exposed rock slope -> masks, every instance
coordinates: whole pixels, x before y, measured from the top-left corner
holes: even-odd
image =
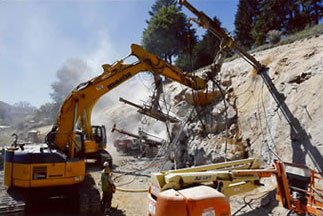
[[[254,56],[270,68],[269,75],[278,90],[282,95],[296,123],[293,131],[267,89],[261,77],[255,74],[251,66],[241,58],[225,63],[218,78],[226,98],[226,104],[222,101],[222,96],[212,104],[203,108],[197,107],[196,111],[203,114],[185,126],[184,131],[190,135],[187,146],[188,152],[194,159],[195,165],[222,160],[225,157],[233,159],[249,156],[260,156],[268,162],[277,157],[287,161],[298,163],[304,163],[316,170],[323,171],[323,109],[322,105],[323,57],[323,35],[321,35],[256,53]],[[192,107],[185,100],[185,88],[175,83],[168,85],[169,101],[173,108],[179,116],[184,117]],[[226,156],[224,154],[226,141],[228,146]],[[226,127],[228,131],[228,140],[226,140]],[[214,90],[217,96],[218,88],[208,90]],[[202,133],[206,129],[208,136]],[[191,92],[187,89],[186,93]]]

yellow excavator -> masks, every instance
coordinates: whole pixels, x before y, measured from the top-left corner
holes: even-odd
[[[145,71],[149,71],[153,73],[157,73],[175,81],[183,84],[194,89],[201,89],[206,87],[206,82],[200,78],[185,74],[179,69],[169,64],[155,56],[147,52],[140,46],[133,44],[131,47],[132,51],[131,55],[135,56],[140,60],[135,64],[125,65],[122,60],[113,65],[103,65],[104,70],[103,74],[85,83],[82,83],[77,87],[70,94],[65,100],[61,106],[57,120],[51,131],[46,138],[46,142],[67,154],[69,158],[73,158],[77,155],[84,153],[86,157],[96,159],[101,165],[107,160],[112,166],[112,159],[109,153],[105,151],[106,145],[106,131],[104,126],[91,126],[91,115],[93,107],[101,96],[135,75],[140,72]],[[78,126],[79,124],[82,132],[82,137],[77,137]],[[76,141],[81,138],[82,142]]]
[[[8,190],[1,189],[0,206],[0,215],[9,214],[13,212],[23,212],[35,203],[39,206],[39,201],[62,197],[67,199],[66,205],[73,206],[82,214],[94,214],[100,210],[100,195],[91,176],[86,174],[85,162],[86,154],[92,153],[96,151],[100,153],[107,154],[104,150],[106,143],[105,131],[104,127],[94,126],[91,125],[91,115],[92,109],[100,97],[140,72],[150,72],[162,75],[174,81],[182,84],[196,90],[207,88],[207,79],[202,78],[183,73],[181,70],[169,64],[158,57],[145,51],[140,45],[131,44],[131,56],[135,56],[139,60],[131,64],[123,64],[124,59],[119,61],[112,65],[103,65],[104,72],[98,76],[86,82],[79,85],[70,93],[61,106],[57,120],[52,130],[46,137],[44,144],[16,144],[6,149],[4,155],[4,184]],[[99,156],[105,160],[110,158]]]

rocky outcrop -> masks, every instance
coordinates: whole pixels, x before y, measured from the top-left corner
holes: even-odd
[[[209,87],[208,92],[213,92],[218,96],[212,103],[205,106],[192,105],[185,100],[185,94],[192,91],[181,88],[177,83],[170,83],[168,87],[173,89],[169,102],[179,117],[183,117],[193,108],[193,114],[185,126],[185,130],[188,134],[187,145],[187,155],[182,160],[190,159],[192,164],[197,165],[220,161],[237,159],[252,156],[257,157],[261,156],[263,160],[269,162],[276,157],[289,162],[302,163],[321,172],[323,168],[323,132],[322,86],[323,80],[323,44],[319,41],[323,41],[323,34],[321,36],[296,42],[256,53],[254,56],[270,68],[268,73],[291,113],[291,118],[295,119],[294,125],[290,125],[268,91],[262,80],[244,60],[240,58],[223,64],[222,70],[217,79],[223,94],[219,94],[220,90],[215,87]]]

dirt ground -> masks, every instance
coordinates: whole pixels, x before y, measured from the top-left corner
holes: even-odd
[[[157,172],[164,161],[161,159],[154,160],[146,158],[141,158],[141,159],[131,156],[115,152],[114,148],[108,150],[113,155],[114,163],[114,167],[112,171],[113,178],[116,185],[120,190],[117,190],[113,197],[112,204],[112,209],[110,213],[106,214],[108,216],[142,216],[148,214],[148,196],[147,192],[132,192],[120,191],[123,190],[128,190],[132,191],[141,190],[147,190],[149,186],[151,172]],[[246,216],[287,215],[288,211],[281,207],[278,201],[275,200],[275,178],[264,179],[263,183],[266,185],[249,193],[238,196],[234,196],[230,198],[231,211],[232,215]],[[95,179],[101,192],[100,183],[100,176],[101,170],[93,168],[91,172]]]
[[[112,154],[114,166],[112,170],[112,176],[115,183],[117,187],[117,190],[113,197],[112,204],[112,208],[111,213],[106,215],[113,216],[140,216],[147,215],[148,209],[148,196],[147,192],[149,185],[150,177],[150,173],[158,170],[158,168],[162,163],[160,159],[156,160],[145,158],[140,159],[133,156],[126,155],[121,153],[117,153],[114,148],[108,150]],[[101,170],[94,169],[90,172],[95,179],[101,192],[100,179]],[[138,191],[145,191],[143,192],[136,192]]]

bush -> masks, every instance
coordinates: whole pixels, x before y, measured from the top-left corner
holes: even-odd
[[[271,44],[275,44],[279,42],[281,38],[281,32],[278,30],[272,30],[267,33],[267,38],[270,42]]]

